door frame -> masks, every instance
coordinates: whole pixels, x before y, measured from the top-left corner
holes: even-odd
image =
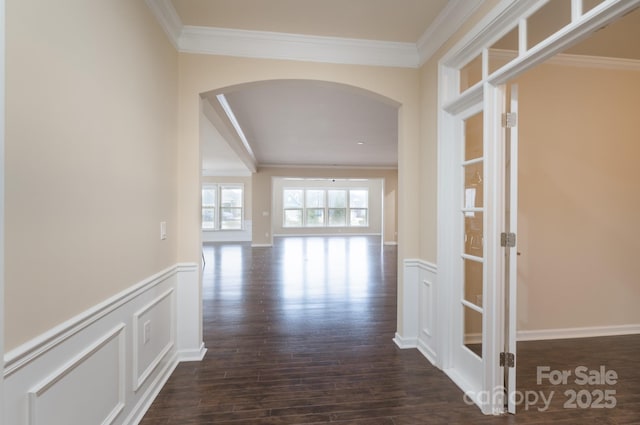
[[[5,217],[5,192],[4,188],[5,184],[5,133],[6,129],[5,116],[5,75],[6,77],[5,64],[6,57],[5,48],[5,34],[6,30],[5,15],[5,0],[0,0],[0,130],[0,171],[0,202],[0,323],[5,323],[4,306],[4,284],[5,268],[4,264],[5,252],[5,231],[4,227]],[[0,373],[0,412],[4,412],[4,326],[0,326],[0,369],[3,373]],[[4,418],[0,415],[0,424]]]
[[[640,0],[607,0],[583,14],[582,0],[571,0],[572,9],[571,22],[530,49],[526,45],[526,19],[550,0],[502,0],[438,62],[438,169],[437,222],[438,281],[441,289],[438,293],[439,316],[448,320],[438,320],[438,345],[441,349],[438,365],[465,391],[470,390],[453,362],[452,354],[455,341],[451,338],[453,326],[461,326],[460,321],[451,316],[455,302],[457,243],[455,236],[459,231],[456,193],[451,190],[457,180],[456,143],[460,143],[459,114],[481,101],[484,106],[485,166],[484,173],[485,217],[485,278],[483,338],[484,362],[482,396],[471,398],[485,414],[501,414],[505,412],[504,399],[504,368],[499,365],[498,358],[505,345],[504,331],[510,324],[504,310],[506,293],[504,256],[500,244],[500,233],[504,231],[505,199],[504,135],[501,120],[505,106],[504,85],[515,78],[640,5]],[[521,37],[516,57],[493,73],[489,73],[488,50],[496,41],[517,27]],[[460,93],[460,69],[481,54],[482,60],[482,76],[479,82]],[[511,305],[511,314],[515,314],[516,305]]]

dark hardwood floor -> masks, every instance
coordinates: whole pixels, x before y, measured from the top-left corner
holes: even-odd
[[[546,411],[538,411],[537,406],[521,404],[518,415],[484,416],[476,407],[465,404],[461,392],[444,373],[435,368],[416,350],[399,350],[392,341],[396,328],[396,247],[381,246],[379,237],[314,237],[277,239],[274,248],[252,248],[247,244],[206,245],[204,249],[204,338],[208,351],[203,361],[179,365],[141,422],[145,425],[240,424],[344,424],[367,425],[441,424],[640,424],[640,336],[520,343],[518,347],[518,377],[521,391],[556,392]],[[596,370],[603,365],[618,372],[619,378],[614,386],[552,386],[536,383],[536,367],[546,365],[552,369],[574,369],[582,364]],[[615,389],[616,408],[564,408],[566,388],[585,389]]]

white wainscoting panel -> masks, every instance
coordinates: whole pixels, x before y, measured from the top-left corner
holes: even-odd
[[[198,361],[202,360],[206,352],[202,338],[202,313],[200,295],[200,288],[199,265],[193,264],[179,264],[177,267],[178,274],[177,297],[177,341],[178,359],[180,362],[189,361]]]
[[[436,338],[437,322],[437,305],[436,283],[435,285],[437,271],[435,266],[429,263],[422,262],[420,269],[420,283],[419,292],[420,306],[419,311],[420,329],[418,337],[418,348],[421,353],[430,360],[431,364],[437,364],[437,342]]]
[[[167,356],[170,350],[174,348],[174,336],[175,310],[174,289],[171,288],[133,314],[133,390],[137,391]]]
[[[404,260],[403,273],[402,291],[398,290],[398,301],[401,305],[398,311],[402,311],[399,321],[400,326],[393,339],[398,347],[404,349],[417,347],[417,343],[419,324],[419,303],[418,299],[419,289],[419,273],[418,260]]]
[[[418,350],[433,364],[437,364],[438,360],[437,331],[438,306],[437,281],[437,268],[434,264],[424,261],[418,262],[419,274],[419,321]]]
[[[411,260],[404,261],[404,279],[403,292],[400,299],[402,304],[402,332],[397,332],[394,340],[400,348],[418,348],[421,353],[434,364],[437,364],[438,352],[436,333],[437,329],[438,306],[437,301],[437,268],[434,264],[421,260]]]
[[[10,425],[80,425],[97,424],[132,425],[138,423],[180,360],[200,360],[206,351],[202,339],[198,264],[178,264],[150,277],[6,354],[4,358],[4,420]]]
[[[29,391],[29,425],[104,424],[112,424],[125,405],[125,344],[124,331],[125,325],[121,324],[107,334],[83,352],[79,354],[67,364]],[[73,398],[69,397],[73,393]]]

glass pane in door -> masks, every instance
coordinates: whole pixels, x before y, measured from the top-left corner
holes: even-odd
[[[464,300],[480,308],[482,308],[483,287],[483,263],[474,260],[464,259],[464,296]]]
[[[471,255],[477,257],[483,257],[483,212],[464,212],[465,220],[465,245],[464,254]]]
[[[463,208],[481,208],[483,205],[483,162],[477,162],[464,166],[465,174],[465,187],[464,198],[465,202]]]
[[[481,112],[470,117],[465,120],[465,149],[464,160],[469,161],[483,157],[483,113]]]
[[[463,343],[466,348],[479,357],[482,358],[482,314],[479,312],[463,304],[464,320],[464,339]]]

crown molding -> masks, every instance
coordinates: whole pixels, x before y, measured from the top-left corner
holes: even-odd
[[[568,66],[605,69],[618,70],[640,71],[640,60],[636,59],[628,59],[607,57],[603,57],[569,54],[559,54],[545,61],[545,64],[551,64]]]
[[[172,43],[177,50],[180,50],[178,41],[183,28],[182,22],[173,5],[170,0],[145,0],[147,5],[151,10]]]
[[[619,70],[640,71],[640,60],[636,59],[631,59],[582,55],[561,53],[554,56],[544,62],[545,65],[556,65],[577,67]],[[515,58],[514,51],[499,49],[492,49],[489,54],[492,57],[504,60],[511,60]]]
[[[179,52],[232,56],[362,65],[413,68],[418,68],[428,60],[453,34],[460,26],[485,0],[451,0],[421,37],[417,43],[408,43],[333,37],[314,36],[262,31],[252,31],[183,25],[179,16],[170,0],[145,0],[147,4],[175,47]]]
[[[417,49],[414,43],[405,43],[304,35],[272,32],[229,29],[206,27],[184,26],[178,41],[180,52],[234,56],[319,62],[397,67],[418,68],[418,61]]]
[[[486,1],[484,0],[450,0],[434,21],[417,41],[417,47],[419,59],[419,66],[421,66],[429,60],[476,10]]]

